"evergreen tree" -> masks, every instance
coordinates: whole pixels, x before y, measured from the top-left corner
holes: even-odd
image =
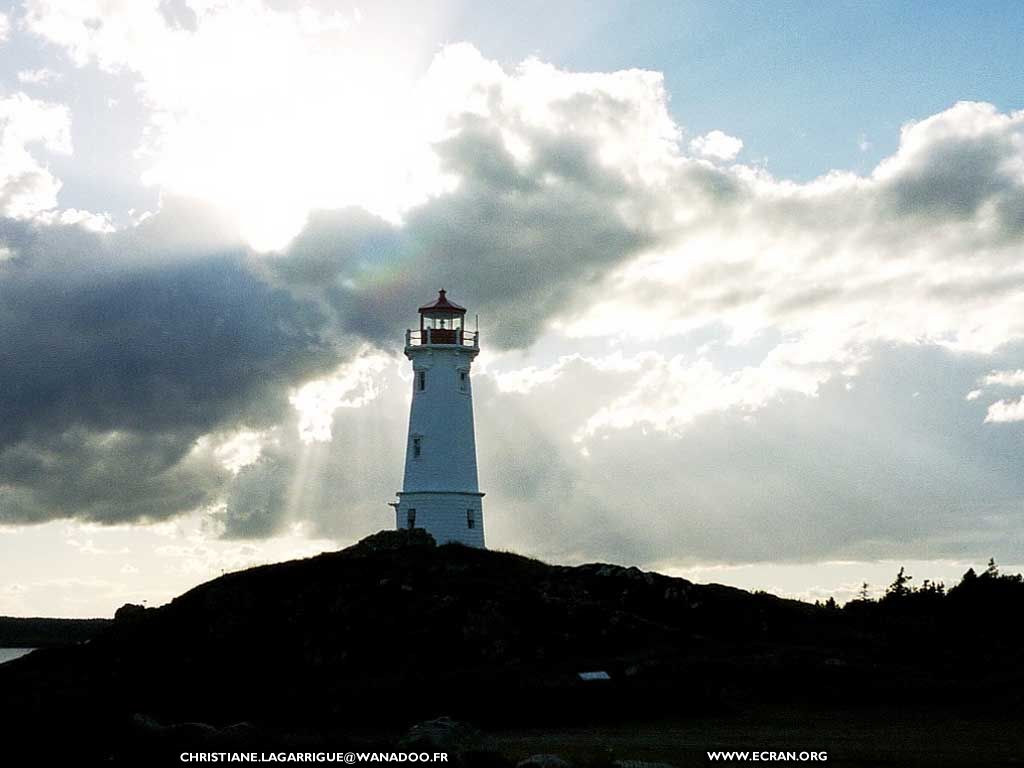
[[[903,598],[910,594],[913,590],[907,584],[914,578],[905,574],[905,568],[901,567],[894,581],[887,590],[886,596],[893,599],[898,599]]]

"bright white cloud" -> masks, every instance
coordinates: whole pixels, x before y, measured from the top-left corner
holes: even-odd
[[[409,57],[401,40],[366,39],[358,28],[357,16],[318,12],[307,6],[298,13],[275,10],[253,0],[237,3],[191,2],[195,25],[181,25],[166,17],[159,2],[72,3],[30,0],[26,13],[27,29],[65,48],[79,67],[93,61],[110,74],[132,72],[140,77],[139,92],[151,115],[142,153],[150,167],[143,179],[163,189],[210,202],[233,213],[250,242],[262,249],[280,247],[302,227],[308,210],[357,204],[392,219],[406,206],[423,199],[436,179],[418,166],[424,137],[409,102],[412,85],[402,61]]]
[[[76,225],[87,231],[102,233],[114,231],[114,227],[109,215],[105,213],[95,213],[73,208],[66,209],[55,209],[38,212],[33,219],[41,224],[66,226]]]
[[[19,82],[23,84],[36,85],[48,85],[60,79],[60,74],[52,70],[45,68],[19,71],[17,77]]]
[[[263,444],[267,439],[266,433],[242,429],[216,442],[212,449],[215,457],[220,460],[224,468],[236,475],[243,468],[252,464],[258,460],[263,450]],[[204,436],[200,441],[200,446],[205,445],[204,441],[210,442],[210,436]]]
[[[742,149],[744,143],[741,139],[731,136],[719,130],[713,130],[708,133],[693,139],[689,145],[692,152],[700,156],[721,161],[732,161]]]
[[[10,30],[10,21],[8,16],[4,13],[0,11],[0,43],[6,42],[8,38]]]
[[[1000,400],[994,403],[989,406],[985,420],[988,423],[998,423],[1017,422],[1024,421],[1024,397],[1013,400]]]
[[[1012,370],[994,371],[984,377],[982,383],[986,386],[1024,387],[1024,369]]]
[[[392,357],[365,348],[362,353],[330,375],[307,383],[297,389],[290,395],[289,400],[299,415],[298,430],[303,442],[325,442],[331,440],[334,414],[338,408],[359,408],[379,396],[378,374],[394,363]]]
[[[982,387],[1024,388],[1024,368],[1015,370],[994,370],[979,379]],[[989,423],[1005,422],[1023,420],[1018,415],[1020,408],[1020,403],[1007,400],[1001,400],[990,405],[985,421]],[[969,401],[977,400],[984,393],[981,387],[968,392],[965,399]]]
[[[648,353],[643,356],[642,371],[629,391],[604,406],[589,418],[575,436],[578,441],[608,429],[624,429],[639,424],[648,425],[660,431],[678,433],[688,427],[700,416],[732,409],[749,412],[758,410],[783,392],[793,392],[814,397],[819,386],[831,377],[833,371],[823,361],[806,360],[806,350],[798,345],[777,346],[759,365],[748,366],[734,372],[723,372],[706,359],[690,360],[684,354],[670,357]]]
[[[959,351],[986,354],[1024,335],[1024,271],[1017,257],[1024,235],[1018,214],[1024,204],[1024,112],[1002,114],[989,104],[961,103],[938,115],[903,127],[899,149],[867,177],[834,173],[805,184],[777,180],[760,171],[739,166],[688,179],[693,170],[680,165],[675,197],[666,200],[666,208],[686,211],[686,197],[677,191],[700,180],[720,192],[700,215],[685,217],[677,235],[666,231],[663,242],[612,272],[602,287],[601,298],[564,322],[565,333],[574,338],[612,338],[642,344],[715,327],[724,329],[731,344],[744,344],[767,335],[779,335],[786,340],[761,366],[756,391],[779,391],[814,392],[813,383],[854,370],[873,343],[937,344]],[[715,401],[733,391],[733,404],[747,409],[760,401],[743,387],[724,386],[704,369],[687,379],[677,365],[664,384],[684,382],[691,390],[702,381]],[[599,420],[606,426],[633,423],[624,413],[647,413],[646,420],[663,425],[679,418],[661,396],[661,408],[643,404],[646,397],[638,392],[635,407],[622,403]]]
[[[233,213],[249,241],[259,249],[281,248],[302,226],[310,210],[358,205],[391,221],[398,221],[409,208],[452,187],[454,179],[442,173],[432,143],[452,134],[454,119],[467,114],[493,119],[498,110],[509,117],[500,128],[512,154],[534,144],[539,130],[550,136],[561,127],[582,138],[600,139],[604,161],[650,179],[664,178],[679,131],[667,114],[661,74],[632,70],[607,74],[569,73],[532,59],[510,74],[465,43],[444,47],[424,74],[411,66],[417,55],[411,40],[367,34],[358,15],[321,14],[307,7],[298,13],[272,9],[255,0],[237,3],[193,2],[194,24],[185,26],[168,20],[157,1],[71,4],[50,0],[29,0],[25,17],[28,30],[64,48],[79,67],[93,61],[110,74],[130,72],[140,77],[139,92],[151,115],[142,154],[149,167],[143,179],[160,188],[207,201]],[[591,113],[577,121],[571,100],[585,96]]]
[[[71,154],[70,116],[66,107],[33,99],[22,93],[17,93],[0,100],[0,214],[15,218],[31,218],[56,206],[60,182],[36,155],[39,150],[62,154]]]
[[[524,368],[508,370],[490,370],[500,391],[521,394],[528,394],[536,388],[556,381],[572,368],[581,365],[598,372],[624,372],[636,374],[664,360],[658,353],[648,352],[627,356],[619,350],[603,356],[585,356],[577,353],[561,356],[557,363],[546,367],[530,366]]]

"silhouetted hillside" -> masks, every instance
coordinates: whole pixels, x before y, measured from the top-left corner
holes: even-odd
[[[856,601],[843,608],[813,605],[611,565],[553,566],[513,554],[449,545],[437,548],[428,534],[418,530],[378,533],[343,551],[229,574],[194,589],[159,608],[128,607],[87,645],[42,651],[0,667],[0,720],[32,738],[59,726],[83,751],[108,755],[169,723],[200,722],[222,727],[245,721],[250,743],[257,735],[300,729],[313,744],[318,733],[397,735],[417,720],[448,713],[480,727],[555,726],[659,717],[733,716],[760,705],[813,708],[835,705],[957,707],[968,701],[971,711],[1003,714],[1020,709],[1024,664],[1019,638],[1024,589],[994,578],[999,594],[989,605],[986,586],[963,585],[936,597],[912,591],[878,602]],[[582,681],[579,672],[606,671],[610,680]]]

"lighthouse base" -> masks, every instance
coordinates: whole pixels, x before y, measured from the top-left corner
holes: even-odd
[[[425,491],[420,492],[401,492],[397,494],[399,501],[393,505],[396,511],[396,529],[411,528],[421,528],[430,533],[438,544],[454,542],[484,549],[484,537],[482,507],[483,492],[455,492]]]

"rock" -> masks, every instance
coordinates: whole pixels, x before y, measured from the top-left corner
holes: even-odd
[[[549,754],[537,754],[526,758],[518,763],[516,768],[572,768],[572,764],[557,755]]]
[[[116,610],[114,617],[115,621],[121,622],[134,620],[140,617],[148,610],[142,605],[127,603]]]
[[[412,529],[384,530],[364,538],[351,548],[355,551],[365,553],[375,553],[392,551],[410,547],[423,548],[436,548],[436,541],[430,533],[420,528]]]
[[[470,725],[445,716],[436,719],[422,722],[412,726],[405,736],[398,743],[398,748],[410,751],[443,751],[458,754],[476,746],[480,739],[479,733]]]

